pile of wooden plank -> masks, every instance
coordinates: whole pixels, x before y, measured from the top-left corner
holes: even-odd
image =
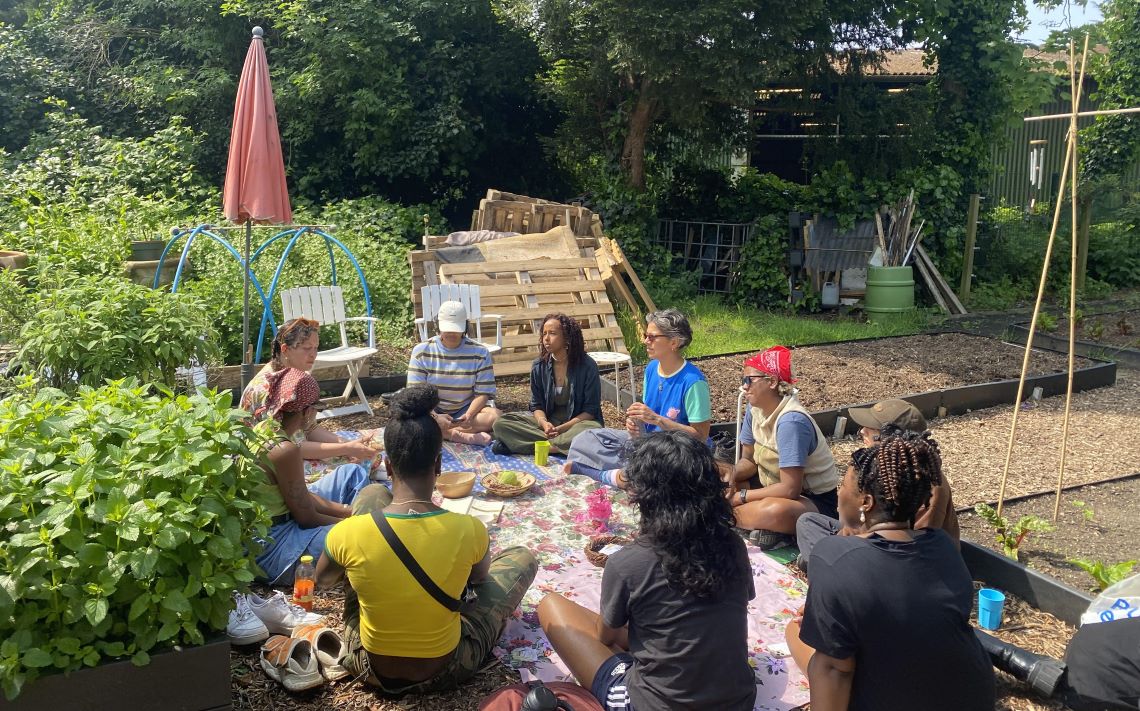
[[[587,350],[628,352],[593,249],[579,246],[579,239],[568,226],[561,226],[545,233],[521,235],[473,245],[469,248],[440,248],[412,251],[409,256],[413,280],[413,301],[417,317],[422,315],[421,288],[425,285],[445,283],[479,284],[482,310],[503,315],[503,350],[494,357],[496,376],[522,375],[529,372],[531,362],[537,356],[542,316],[552,312],[561,312],[576,318],[582,326]],[[468,250],[461,261],[448,261],[454,249]]]
[[[596,217],[592,211],[580,205],[563,204],[493,189],[489,189],[472,216],[471,230],[488,230],[526,234],[543,233],[559,226],[569,226],[577,237],[594,237],[593,227]]]

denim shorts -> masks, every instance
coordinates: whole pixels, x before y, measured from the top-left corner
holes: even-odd
[[[606,711],[635,711],[629,697],[626,684],[626,678],[634,663],[634,659],[629,653],[618,653],[608,658],[599,668],[596,673],[591,686],[591,692],[598,700]]]

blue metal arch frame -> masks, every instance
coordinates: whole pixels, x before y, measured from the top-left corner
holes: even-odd
[[[162,266],[169,253],[179,240],[185,238],[186,242],[181,252],[171,288],[172,293],[177,291],[192,244],[197,236],[204,235],[224,247],[245,270],[263,305],[262,317],[258,333],[254,361],[259,361],[267,323],[276,335],[277,327],[271,306],[273,297],[276,293],[287,257],[304,234],[312,234],[321,237],[324,241],[329,259],[333,286],[339,284],[335,257],[334,246],[340,249],[352,264],[362,287],[367,316],[372,316],[371,296],[364,273],[355,257],[343,243],[319,228],[305,227],[284,230],[274,235],[261,244],[250,256],[251,264],[272,244],[286,237],[291,237],[275,269],[268,293],[264,289],[237,249],[226,240],[210,230],[211,225],[200,225],[190,230],[176,230],[173,236],[167,243],[161,255],[156,271],[153,288],[159,288]],[[370,336],[375,337],[370,324]]]

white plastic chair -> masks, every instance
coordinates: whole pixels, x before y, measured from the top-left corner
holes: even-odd
[[[432,336],[428,329],[428,323],[435,321],[440,305],[447,301],[457,301],[464,305],[469,321],[475,323],[475,336],[473,340],[484,346],[493,355],[502,350],[502,315],[481,312],[479,285],[464,284],[424,285],[421,290],[423,316],[415,320],[419,333],[421,342],[427,342]],[[496,334],[494,343],[483,342],[480,323],[485,320],[496,320]]]
[[[375,323],[379,320],[370,316],[346,317],[342,289],[338,286],[321,286],[317,287],[302,287],[284,290],[280,294],[285,322],[297,318],[312,319],[322,326],[335,324],[339,329],[341,346],[318,352],[313,370],[332,367],[344,366],[349,374],[343,394],[337,400],[345,404],[325,410],[318,414],[319,419],[361,412],[373,413],[359,379],[361,367],[370,357],[379,351],[375,346]],[[368,321],[368,346],[349,346],[345,323],[354,321]],[[354,390],[358,401],[348,405]]]

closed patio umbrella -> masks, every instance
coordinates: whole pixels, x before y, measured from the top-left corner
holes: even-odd
[[[253,27],[253,36],[239,81],[235,104],[223,197],[223,211],[226,218],[235,223],[245,223],[243,290],[243,339],[241,377],[243,389],[252,377],[249,337],[249,298],[250,278],[249,265],[253,223],[285,224],[292,222],[292,213],[287,190],[281,142],[261,27]]]

